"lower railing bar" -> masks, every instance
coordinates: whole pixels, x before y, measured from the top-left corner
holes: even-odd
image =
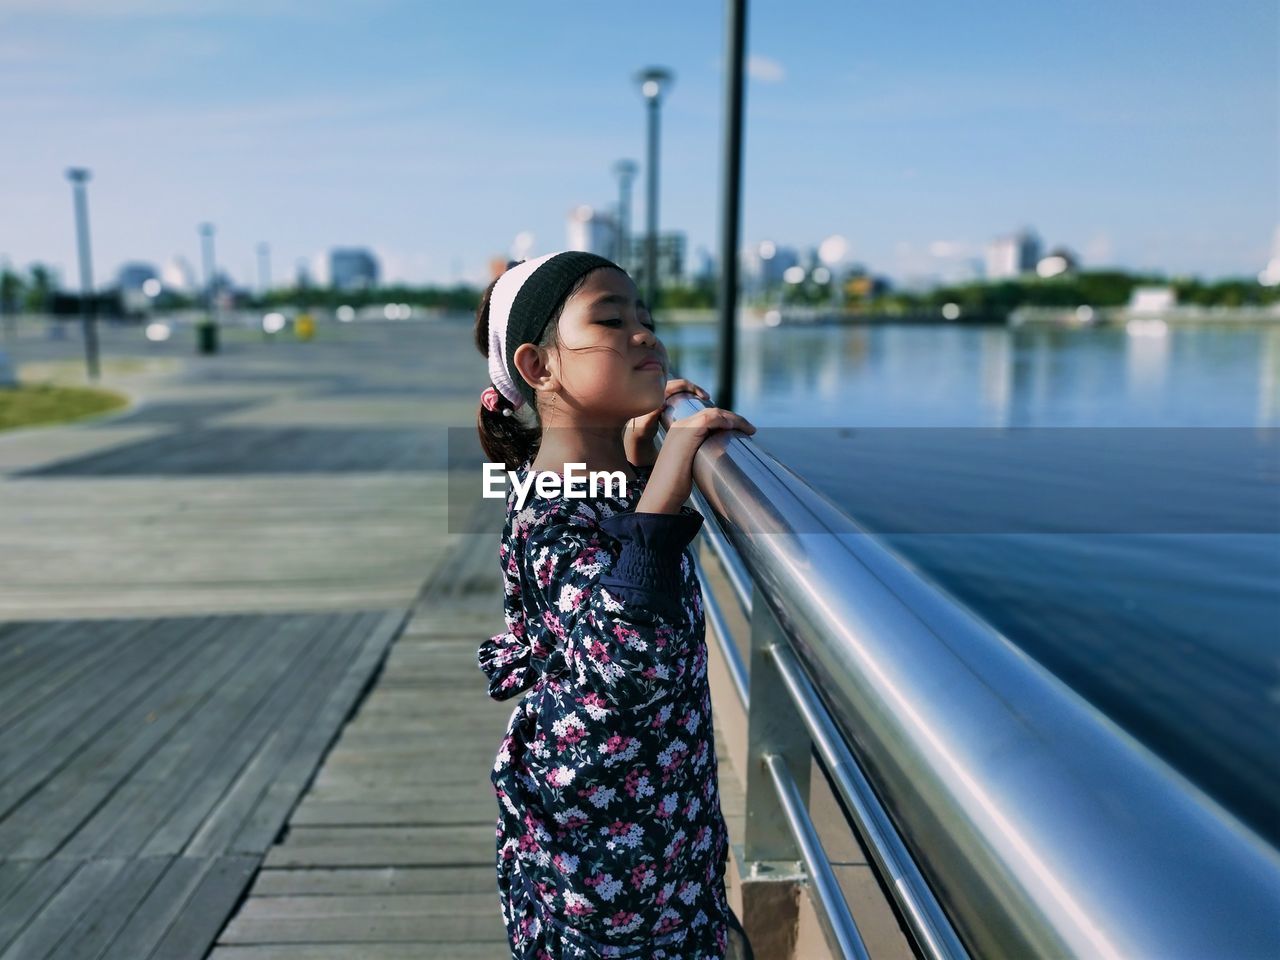
[[[892,892],[923,955],[930,960],[968,960],[968,954],[861,771],[813,686],[801,669],[793,653],[783,645],[775,643],[769,646],[768,651],[815,745],[882,875],[891,886]]]
[[[830,946],[845,960],[871,960],[848,907],[845,897],[811,821],[805,803],[783,758],[777,754],[767,753],[762,758],[770,774],[780,802],[796,840],[808,872],[814,906],[825,929]]]
[[[749,708],[749,683],[746,665],[729,629],[721,606],[707,579],[706,573],[701,562],[696,562],[695,568],[701,588],[704,617],[710,624],[714,631],[736,693],[740,704],[744,711]]]

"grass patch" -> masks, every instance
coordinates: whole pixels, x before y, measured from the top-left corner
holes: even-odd
[[[72,421],[127,406],[128,400],[125,396],[107,390],[59,386],[51,384],[32,384],[10,389],[0,388],[0,430]]]

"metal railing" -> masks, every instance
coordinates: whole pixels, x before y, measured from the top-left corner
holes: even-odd
[[[750,625],[749,666],[726,628],[727,619],[699,562],[704,608],[748,720],[745,853],[750,875],[805,866],[801,875],[835,956],[864,957],[867,953],[806,808],[811,752],[817,754],[922,957],[1077,957],[1089,960],[1280,957],[1280,857],[1273,848],[875,538],[743,434],[720,433],[704,442],[694,462],[695,502],[705,518],[703,530]],[[672,398],[661,416],[664,428],[705,406],[688,393]]]

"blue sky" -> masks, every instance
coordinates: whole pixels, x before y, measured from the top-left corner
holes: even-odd
[[[532,256],[564,247],[566,214],[578,203],[606,207],[616,199],[613,161],[644,156],[644,111],[631,74],[650,63],[670,67],[677,77],[663,110],[661,214],[663,229],[684,229],[691,251],[717,248],[723,6],[721,2],[586,3],[575,0],[473,4],[428,0],[0,0],[0,254],[19,268],[44,260],[74,278],[74,239],[67,165],[88,165],[95,275],[105,282],[126,259],[199,261],[197,223],[216,223],[218,260],[240,283],[253,280],[255,244],[269,241],[277,279],[334,245],[367,245],[379,253],[389,278],[418,282],[477,281],[523,230],[534,234]],[[1048,247],[1065,243],[1089,266],[1148,268],[1205,276],[1254,275],[1267,260],[1280,217],[1280,20],[1274,0],[1021,2],[866,4],[793,0],[751,6],[742,244],[772,241],[801,249],[837,232],[849,238],[850,258],[895,278],[952,271],[992,238],[1030,224]],[[637,181],[635,223],[643,223],[643,178]]]

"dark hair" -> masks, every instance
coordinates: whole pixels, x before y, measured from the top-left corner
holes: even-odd
[[[478,411],[477,424],[480,442],[488,462],[503,462],[507,470],[514,470],[524,463],[536,457],[542,438],[542,418],[536,402],[515,410],[509,400],[499,392],[498,408],[491,412],[481,403]],[[543,332],[536,345],[551,348],[558,348],[558,325],[565,305],[572,296],[582,288],[590,275],[600,269],[620,269],[600,266],[584,273],[556,305]],[[478,350],[487,358],[489,354],[489,317],[491,294],[499,278],[495,278],[484,290],[476,313],[475,340]],[[533,423],[527,423],[521,416],[525,408],[531,410]],[[511,416],[504,415],[503,410],[511,410]],[[519,379],[519,373],[513,371],[513,377]]]

